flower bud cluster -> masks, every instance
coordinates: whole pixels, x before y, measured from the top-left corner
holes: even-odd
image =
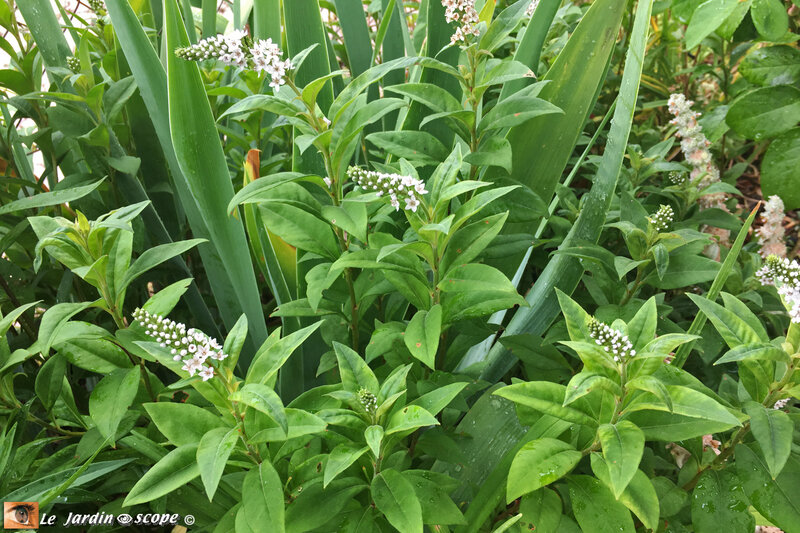
[[[800,265],[796,260],[790,261],[786,258],[781,258],[775,255],[771,255],[767,258],[763,267],[756,272],[756,276],[763,285],[773,285],[777,286],[778,292],[783,299],[785,304],[789,310],[789,314],[793,323],[800,323]]]
[[[81,70],[81,63],[79,58],[74,56],[69,56],[66,60],[67,67],[74,73],[79,73]]]
[[[88,4],[91,10],[97,15],[102,17],[106,15],[107,13],[103,0],[88,0]]]
[[[767,257],[771,255],[775,255],[779,257],[786,257],[786,246],[783,240],[785,233],[782,223],[785,216],[784,204],[781,198],[777,194],[769,197],[762,216],[762,226],[756,230],[759,237],[758,241],[761,246],[760,253],[763,257]]]
[[[365,388],[361,388],[358,393],[358,397],[359,401],[364,408],[368,414],[373,415],[377,412],[377,400],[376,396]]]
[[[527,17],[531,17],[534,13],[535,10],[538,5],[540,0],[533,0],[526,10],[526,15]]]
[[[596,344],[612,355],[615,362],[619,362],[629,358],[635,356],[636,352],[633,347],[627,336],[605,324],[595,319],[591,319],[588,325],[590,337],[595,340]]]
[[[648,221],[652,224],[655,230],[659,232],[666,230],[674,220],[674,212],[671,206],[663,204],[661,204],[658,211],[651,217],[648,217]]]
[[[477,26],[479,22],[479,16],[475,6],[474,0],[441,0],[442,4],[445,8],[445,18],[448,23],[457,22],[459,24],[451,38],[451,44],[466,44],[469,35],[477,36],[480,34]]]
[[[348,177],[359,187],[367,191],[374,191],[379,196],[385,196],[389,198],[391,204],[396,210],[400,210],[400,201],[404,201],[403,209],[415,212],[421,203],[417,195],[428,194],[423,181],[409,176],[372,171],[368,171],[357,167],[350,167],[347,172]]]
[[[790,398],[785,398],[776,401],[773,406],[773,409],[778,410],[785,408],[790,400]]]
[[[671,183],[675,185],[679,185],[686,182],[686,177],[684,173],[676,171],[673,171],[669,173],[668,177]]]
[[[159,315],[151,314],[141,309],[137,309],[133,314],[133,318],[145,328],[145,333],[156,340],[162,348],[168,348],[175,361],[184,362],[182,369],[193,376],[197,373],[205,382],[214,376],[214,367],[206,365],[207,360],[222,361],[228,357],[217,340],[194,328],[187,328],[184,324],[176,322]]]
[[[250,68],[259,73],[266,72],[271,76],[270,86],[277,89],[285,83],[286,72],[295,68],[289,59],[282,60],[281,48],[270,39],[260,40],[253,43],[245,31],[237,30],[226,36],[222,35],[207,38],[187,47],[176,49],[175,54],[184,60],[199,61],[210,59],[217,59],[229,65],[245,68]]]

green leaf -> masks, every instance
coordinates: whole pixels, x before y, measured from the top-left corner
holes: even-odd
[[[283,485],[278,474],[273,466],[269,462],[265,461],[246,473],[242,487],[242,509],[245,521],[253,531],[266,531],[281,533],[285,532],[285,514]]]
[[[756,524],[753,516],[749,511],[749,506],[738,477],[733,469],[717,470],[708,469],[701,475],[692,493],[692,522],[696,533],[711,533],[722,531],[733,533],[751,533],[754,529]]]
[[[414,357],[422,362],[431,369],[435,369],[435,360],[438,349],[441,334],[442,318],[442,307],[439,305],[434,305],[429,311],[421,310],[417,312],[407,326],[404,337],[404,341],[407,348]]]
[[[528,382],[514,384],[500,389],[493,394],[506,398],[514,402],[561,419],[580,424],[591,426],[597,426],[596,421],[584,412],[575,407],[563,406],[566,393],[566,387],[557,383],[545,382]],[[580,405],[580,402],[576,402],[572,405]]]
[[[156,403],[144,403],[143,407],[159,431],[173,444],[177,446],[197,445],[205,434],[213,429],[226,427],[222,419],[210,411],[198,406],[186,403],[160,402]]]
[[[610,486],[617,500],[633,478],[637,471],[644,449],[645,436],[641,430],[633,423],[624,420],[613,424],[603,424],[598,429],[598,437],[602,447],[603,455],[609,472]]]
[[[781,197],[787,210],[800,209],[800,128],[794,128],[779,136],[771,142],[763,159],[761,169],[761,182],[764,195],[777,195]]]
[[[732,349],[744,344],[758,344],[764,341],[746,322],[734,313],[714,302],[701,296],[692,294],[687,294],[690,298],[710,320],[727,344]]]
[[[655,531],[658,527],[658,523],[660,506],[658,496],[652,482],[645,473],[640,470],[636,470],[635,474],[626,488],[617,500],[622,503],[639,518],[646,527]],[[599,453],[591,453],[591,466],[594,473],[606,486],[611,487],[611,481],[607,463]]]
[[[749,402],[744,405],[744,410],[750,417],[750,428],[757,442],[766,461],[768,469],[773,480],[777,478],[786,463],[792,450],[794,425],[789,415],[783,411],[767,408],[760,404],[753,402]]]
[[[384,430],[382,426],[378,425],[372,425],[367,428],[364,433],[365,439],[371,452],[372,452],[375,458],[380,457],[380,452],[381,444],[384,434]]]
[[[554,490],[548,489],[540,489],[523,497],[521,501],[519,509],[522,514],[522,521],[528,525],[528,529],[535,527],[534,531],[556,531],[562,516],[562,502],[558,495]]]
[[[160,245],[148,249],[137,258],[126,272],[120,284],[116,289],[117,293],[120,293],[127,288],[129,284],[144,273],[164,262],[176,256],[180,255],[201,243],[206,242],[203,238],[190,240]]]
[[[466,524],[464,516],[448,494],[448,488],[442,481],[453,481],[447,476],[425,470],[406,470],[401,473],[407,480],[411,482],[422,510],[423,523],[439,525]]]
[[[379,391],[379,383],[373,372],[361,356],[350,348],[338,342],[334,342],[333,345],[336,355],[344,389],[357,394],[362,387],[372,393],[377,395]]]
[[[361,448],[349,443],[341,443],[334,448],[328,457],[323,476],[323,487],[327,487],[337,476],[348,468],[364,454],[369,450],[368,446]]]
[[[245,385],[241,389],[231,394],[230,399],[235,402],[240,402],[266,415],[275,422],[283,429],[284,433],[288,433],[289,427],[283,404],[280,398],[273,389],[261,383],[250,383]]]
[[[568,405],[580,398],[585,396],[594,390],[606,390],[617,396],[622,396],[622,391],[618,384],[613,382],[607,377],[584,370],[572,377],[567,385],[567,390],[564,401],[564,406]]]
[[[678,253],[670,257],[668,269],[657,282],[653,280],[654,284],[661,289],[666,290],[679,289],[690,285],[694,285],[713,280],[717,274],[720,268],[720,263],[708,258],[686,253]]]
[[[787,85],[760,88],[748,93],[735,101],[728,111],[726,119],[727,124],[737,133],[749,139],[761,140],[779,135],[793,128],[800,120],[800,89]]]
[[[782,349],[769,344],[761,343],[752,343],[750,344],[744,344],[730,350],[713,364],[716,365],[738,361],[751,360],[790,362],[790,356]]]
[[[278,371],[297,348],[321,326],[322,322],[316,322],[311,325],[279,339],[271,337],[261,347],[256,354],[247,372],[246,383],[252,383],[271,384]],[[273,335],[279,335],[281,331],[277,330]]]
[[[188,483],[200,475],[200,470],[196,458],[198,445],[192,444],[178,447],[170,452],[148,470],[144,475],[130,490],[122,505],[127,507],[151,501],[170,493]]]
[[[627,325],[628,329],[627,333],[630,341],[635,349],[640,351],[649,343],[653,340],[656,335],[656,331],[658,318],[655,297],[650,297],[639,309],[636,314]]]
[[[670,412],[673,412],[673,405],[669,392],[663,383],[655,377],[651,375],[641,375],[625,383],[628,390],[640,390],[652,393],[654,395],[660,400],[661,400]]]
[[[268,112],[283,116],[294,117],[304,110],[299,106],[290,101],[270,95],[257,94],[245,98],[235,103],[223,112],[217,119],[218,122],[227,117],[251,113],[255,111]]]
[[[779,85],[792,85],[800,81],[800,51],[787,45],[772,46],[752,49],[741,62],[738,70],[746,80],[756,85],[766,86]]]
[[[0,215],[28,209],[59,205],[77,200],[91,193],[103,183],[104,179],[101,179],[93,184],[65,189],[59,189],[49,192],[38,193],[30,197],[23,198],[6,203],[0,207]]]
[[[389,131],[373,133],[366,136],[366,140],[390,154],[421,165],[437,165],[448,157],[448,151],[444,145],[431,134],[420,131]]]
[[[355,496],[367,487],[363,482],[355,478],[348,478],[334,481],[325,489],[317,478],[317,483],[304,483],[302,492],[286,507],[286,533],[302,533],[320,528],[331,521],[331,517],[336,516],[345,509]],[[254,531],[261,531],[259,528]]]
[[[788,532],[794,532],[800,522],[800,503],[796,497],[800,492],[800,460],[791,456],[780,475],[774,481],[769,473],[768,468],[752,448],[752,445],[740,444],[736,448],[735,456],[736,462],[736,470],[742,483],[744,491],[751,505],[761,514],[776,526]]]
[[[417,405],[408,405],[393,414],[388,423],[386,431],[386,435],[413,430],[420,427],[439,425],[439,422],[433,415],[423,408]]]
[[[467,382],[458,382],[436,388],[429,392],[412,401],[409,405],[417,405],[423,408],[431,414],[435,416],[443,409],[467,386]]]
[[[35,384],[35,389],[36,395],[40,400],[47,411],[50,411],[61,394],[62,389],[66,373],[66,359],[58,353],[50,357],[41,367],[36,375]]]
[[[553,438],[544,438],[529,442],[522,447],[514,458],[508,475],[506,499],[509,503],[519,497],[528,493],[539,489],[565,476],[575,467],[582,457],[582,454],[569,444]]]
[[[440,262],[440,272],[446,275],[453,265],[463,265],[475,259],[492,241],[499,233],[508,217],[508,213],[501,213],[489,216],[465,226],[454,233],[450,239]]]
[[[753,0],[753,4],[750,12],[752,19],[757,31],[765,40],[772,41],[776,41],[782,39],[789,29],[789,20],[786,8],[780,0]]]
[[[732,426],[741,426],[739,420],[734,416],[722,405],[710,397],[702,393],[688,387],[676,385],[665,385],[674,406],[672,410],[675,414],[728,424]],[[635,399],[625,408],[624,412],[631,412],[646,409],[652,409],[664,411],[669,411],[668,407],[660,402],[651,402],[655,397],[644,394]]]
[[[738,0],[709,0],[701,4],[694,12],[688,25],[684,36],[686,43],[686,48],[691,49],[697,47],[702,41],[706,37],[716,30],[733,12],[738,4]]]
[[[611,492],[598,480],[592,477],[580,475],[582,476],[571,476],[568,480],[570,497],[574,514],[583,531],[591,531],[595,533],[634,533],[635,529],[630,513],[624,505],[616,500]]]
[[[141,376],[140,368],[135,367],[130,369],[122,369],[116,370],[102,379],[94,388],[89,399],[89,412],[102,436],[110,440],[113,445],[116,432],[120,422],[135,399],[139,386],[139,380]]]
[[[209,431],[202,438],[197,449],[196,459],[203,485],[210,501],[212,501],[221,477],[224,472],[228,459],[236,446],[239,437],[238,428],[217,428]]]
[[[382,512],[390,524],[400,531],[410,533],[423,533],[423,526],[422,509],[412,484],[400,473],[393,469],[386,469],[372,479],[371,490],[372,498],[378,510]]]

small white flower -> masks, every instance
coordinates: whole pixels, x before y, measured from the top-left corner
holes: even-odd
[[[202,368],[199,372],[200,376],[201,376],[203,381],[207,381],[212,378],[213,378],[214,374],[214,369],[210,366]]]
[[[418,205],[419,207],[420,202],[414,196],[410,196],[406,198],[405,199],[405,209],[407,210],[411,210],[412,212],[416,212]]]
[[[332,187],[332,180],[328,177],[324,177],[323,180],[327,187],[330,188]]]

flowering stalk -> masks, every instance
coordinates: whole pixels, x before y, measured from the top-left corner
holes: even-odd
[[[277,90],[286,83],[286,72],[295,69],[290,59],[282,60],[282,53],[278,45],[273,43],[271,39],[253,41],[244,30],[237,30],[226,36],[218,35],[204,39],[195,44],[185,47],[176,49],[175,54],[182,59],[190,61],[200,61],[210,59],[216,59],[228,65],[254,70],[258,73],[266,72],[271,78],[270,86]]]
[[[595,319],[591,319],[588,325],[589,335],[596,343],[600,347],[611,356],[614,362],[623,363],[636,355],[636,351],[633,346],[628,337],[617,330]]]
[[[675,93],[670,96],[668,103],[669,110],[675,117],[670,123],[678,127],[676,134],[681,140],[681,148],[686,161],[692,168],[690,179],[697,182],[697,189],[702,190],[721,180],[718,168],[714,165],[709,148],[711,144],[702,131],[697,119],[701,115],[690,108],[694,103],[683,94]],[[725,193],[715,193],[701,196],[699,202],[701,209],[713,207],[728,211],[727,207],[724,202],[726,198]],[[731,231],[712,227],[705,227],[704,232],[717,236],[721,244],[728,245]],[[707,250],[707,254],[719,257],[719,248],[715,250]]]
[[[194,328],[187,328],[184,324],[176,322],[159,315],[154,315],[138,308],[133,314],[133,318],[145,328],[145,333],[158,342],[161,347],[169,350],[174,360],[183,363],[182,370],[189,373],[192,378],[197,373],[204,382],[215,376],[215,361],[220,362],[226,359],[229,355],[224,353],[222,347],[217,340]],[[205,364],[210,361],[210,365]]]
[[[350,167],[347,172],[347,176],[356,184],[356,188],[361,188],[370,192],[375,192],[380,197],[384,196],[389,198],[391,204],[397,212],[401,206],[401,200],[404,204],[403,209],[416,212],[421,203],[417,195],[428,194],[424,182],[413,177],[365,170],[357,167]]]
[[[479,36],[479,31],[477,26],[479,22],[479,16],[475,6],[474,0],[442,0],[442,4],[445,8],[445,18],[447,23],[457,22],[459,24],[451,37],[451,44],[455,44],[466,45],[468,40],[469,36]]]
[[[759,237],[758,241],[761,246],[759,253],[765,258],[771,255],[786,258],[786,246],[783,240],[785,233],[782,223],[785,216],[784,204],[781,198],[777,194],[769,197],[762,216],[762,226],[756,230]]]

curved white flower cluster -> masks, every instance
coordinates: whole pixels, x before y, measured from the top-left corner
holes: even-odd
[[[469,35],[478,36],[479,31],[477,26],[479,22],[479,16],[475,6],[474,0],[442,0],[442,4],[445,8],[445,18],[448,23],[458,22],[459,24],[451,38],[451,44],[465,44]]]
[[[648,221],[652,224],[655,230],[659,232],[666,230],[674,220],[674,212],[671,206],[663,204],[661,204],[658,211],[651,217],[648,217]]]
[[[400,210],[400,201],[404,201],[403,209],[415,212],[421,203],[417,195],[428,194],[423,181],[409,176],[372,171],[368,171],[357,167],[350,167],[347,172],[348,177],[359,187],[368,191],[375,191],[378,196],[387,196],[395,210]]]
[[[290,59],[282,60],[282,53],[278,45],[273,43],[271,39],[261,40],[252,43],[246,32],[241,30],[237,30],[228,35],[219,35],[207,38],[187,47],[176,49],[175,54],[182,59],[192,61],[200,61],[210,59],[217,59],[226,64],[243,68],[250,68],[259,73],[266,72],[271,76],[270,86],[277,89],[285,83],[286,72],[295,68]]]
[[[538,5],[540,0],[533,0],[533,1],[528,7],[526,10],[526,16],[531,17],[534,13],[535,10]]]
[[[372,415],[377,411],[377,400],[376,396],[365,388],[361,388],[358,393],[358,397],[359,401],[364,408],[367,412]]]
[[[709,148],[711,144],[703,133],[697,119],[700,115],[691,109],[694,102],[687,99],[684,94],[675,93],[670,96],[668,103],[669,110],[675,117],[670,123],[679,127],[675,135],[681,139],[681,148],[686,161],[693,167],[689,178],[693,180],[700,178],[697,186],[701,190],[715,183],[720,181],[720,174],[713,162]],[[699,200],[701,208],[718,208],[728,212],[725,202],[726,197],[724,193],[702,195]],[[707,226],[702,231],[717,237],[720,244],[727,245],[730,240],[730,230]],[[715,243],[709,246],[704,253],[708,256],[720,261],[719,244]]]
[[[720,180],[719,170],[713,163],[713,159],[709,148],[711,144],[704,134],[697,120],[700,114],[690,109],[694,102],[687,99],[685,95],[678,93],[673,93],[668,100],[669,111],[676,117],[669,122],[679,128],[675,135],[681,139],[681,148],[686,160],[693,168],[689,177],[693,180],[703,175],[698,185],[702,189]],[[700,201],[704,207],[720,207],[725,198],[723,193],[703,196]]]
[[[184,324],[173,321],[160,315],[151,314],[141,309],[137,309],[133,314],[133,318],[145,328],[145,333],[156,340],[161,347],[169,349],[175,361],[180,361],[184,363],[182,369],[193,376],[197,373],[205,382],[214,376],[214,367],[205,365],[208,360],[222,361],[228,357],[217,340],[194,328],[187,328]]]
[[[790,261],[786,258],[781,258],[775,255],[771,255],[767,258],[763,267],[756,272],[756,276],[763,285],[773,285],[777,287],[778,291],[788,309],[792,322],[796,323],[800,323],[800,265],[796,260]]]
[[[782,223],[785,216],[784,204],[781,198],[777,194],[769,197],[764,209],[762,217],[762,226],[756,230],[759,237],[758,241],[761,246],[759,253],[764,257],[775,255],[779,257],[786,257],[786,246],[783,240],[785,233]]]
[[[636,353],[631,342],[629,341],[628,336],[593,318],[588,325],[589,333],[592,339],[601,347],[612,356],[615,362],[619,362],[636,355]]]

